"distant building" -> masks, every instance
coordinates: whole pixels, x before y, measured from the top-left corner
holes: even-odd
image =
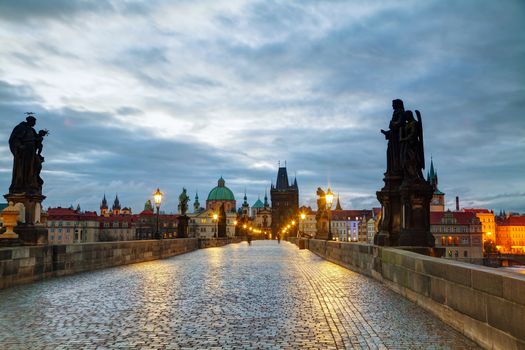
[[[433,161],[431,158],[431,163],[429,172],[427,174],[427,180],[432,186],[434,190],[433,196],[431,200],[430,207],[431,212],[445,212],[445,194],[439,190],[438,185],[438,177],[437,173],[434,168]]]
[[[96,212],[82,212],[74,209],[57,207],[59,208],[48,208],[48,215],[47,223],[48,235],[48,240],[50,244],[62,244],[85,243],[98,241],[99,221],[99,217]]]
[[[525,254],[525,215],[510,215],[508,216],[498,217],[496,224],[496,243],[501,253]]]
[[[272,220],[271,218],[272,235],[275,236],[280,233],[284,225],[285,225],[293,219],[297,218],[299,211],[299,191],[296,177],[293,183],[294,184],[290,185],[286,167],[279,167],[275,186],[272,184],[270,192],[272,205]],[[295,236],[297,231],[292,231],[289,235]]]
[[[481,223],[475,213],[471,212],[455,212],[448,211],[444,212],[430,212],[430,229],[435,239],[435,247],[440,248],[445,248],[444,258],[463,260],[480,259],[483,257],[482,235]]]
[[[225,181],[221,176],[218,181],[218,185],[210,191],[206,201],[206,210],[210,210],[218,212],[221,206],[224,205],[224,210],[227,212],[236,212],[236,201],[233,192],[229,188],[225,186]]]
[[[473,213],[477,216],[481,223],[482,227],[481,227],[483,235],[483,241],[491,241],[495,243],[497,239],[496,236],[496,228],[495,217],[493,211],[489,211],[488,209],[474,208],[465,208],[461,210],[464,212],[469,212]]]
[[[208,209],[197,213],[189,214],[187,215],[190,217],[189,232],[189,236],[196,238],[216,238],[218,234],[218,221],[213,219],[213,215],[217,212],[211,209]],[[237,214],[234,212],[228,211],[230,212],[226,212],[226,236],[231,237],[235,236],[235,225]]]
[[[266,235],[270,233],[271,229],[272,217],[272,210],[268,201],[267,195],[265,192],[264,201],[263,203],[259,197],[256,202],[252,206],[252,214],[253,226],[258,229],[262,231],[262,234],[266,236]]]
[[[368,231],[367,223],[369,219],[373,217],[373,210],[331,210],[331,221],[330,225],[332,234],[334,238],[340,241],[351,242],[368,242]]]

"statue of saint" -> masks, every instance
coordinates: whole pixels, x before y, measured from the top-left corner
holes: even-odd
[[[14,128],[9,139],[9,146],[14,158],[12,182],[9,191],[12,194],[17,193],[42,194],[42,189],[43,181],[40,177],[40,173],[44,159],[41,155],[43,144],[43,138],[48,134],[48,130],[41,130],[38,134],[33,127],[36,125],[36,118],[29,112],[28,117]]]
[[[387,166],[386,175],[400,175],[401,171],[400,158],[400,129],[405,125],[404,112],[404,106],[403,101],[399,99],[392,100],[392,106],[394,110],[389,126],[389,130],[380,130],[388,141],[387,152]]]
[[[404,126],[401,139],[401,162],[404,178],[409,181],[418,180],[424,180],[422,170],[425,166],[424,161],[423,138],[421,117],[420,112],[416,110],[418,120],[415,120],[412,111],[406,111],[405,113],[406,125]]]
[[[183,192],[180,194],[179,198],[179,202],[178,209],[180,214],[185,216],[188,209],[188,205],[189,197],[187,196],[187,192],[185,188],[183,188]]]

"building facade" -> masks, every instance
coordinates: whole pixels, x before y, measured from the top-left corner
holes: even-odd
[[[431,232],[435,239],[435,247],[440,248],[445,248],[444,258],[463,260],[471,261],[473,259],[479,259],[483,258],[482,232],[481,223],[475,213],[469,212],[457,212],[448,211],[444,212],[430,212]]]
[[[272,205],[272,215],[271,219],[272,235],[275,237],[281,235],[281,231],[286,224],[294,219],[296,219],[299,213],[299,191],[296,178],[292,185],[290,185],[286,167],[279,167],[275,187],[272,183],[270,192]],[[294,236],[298,233],[295,227],[294,230],[290,231],[289,235]]]
[[[510,215],[508,216],[498,217],[496,224],[496,242],[498,250],[502,253],[517,254],[525,254],[525,215]]]

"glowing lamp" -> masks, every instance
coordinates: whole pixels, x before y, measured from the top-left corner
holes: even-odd
[[[158,187],[156,191],[153,195],[155,204],[157,208],[159,208],[161,204],[163,198],[163,194]]]

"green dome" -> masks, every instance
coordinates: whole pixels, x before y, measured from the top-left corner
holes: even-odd
[[[233,193],[229,188],[225,186],[225,182],[223,178],[221,177],[218,181],[218,186],[212,189],[209,194],[207,200],[210,201],[235,201],[235,198]]]
[[[258,209],[264,208],[264,205],[260,199],[258,199],[254,204],[251,208]]]

